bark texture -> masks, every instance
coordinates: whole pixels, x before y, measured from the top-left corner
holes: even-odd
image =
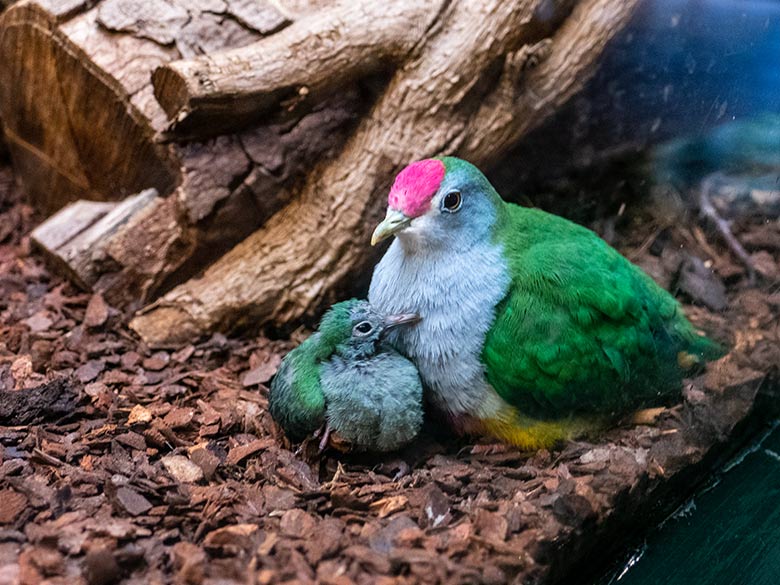
[[[286,323],[322,306],[348,277],[355,278],[373,257],[367,239],[385,204],[385,194],[394,173],[410,160],[454,152],[485,167],[522,135],[545,118],[582,86],[608,41],[628,18],[635,3],[586,0],[573,7],[523,0],[495,2],[449,4],[394,75],[387,88],[336,159],[313,170],[299,196],[263,226],[211,266],[202,277],[183,284],[141,312],[130,325],[151,345],[176,345],[213,330],[229,328],[253,320]]]
[[[58,378],[39,386],[32,388],[17,390],[0,389],[0,424],[7,426],[16,426],[38,424],[47,420],[55,420],[73,413],[79,396],[79,389],[75,387],[64,378]]]

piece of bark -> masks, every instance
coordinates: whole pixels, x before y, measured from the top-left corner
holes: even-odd
[[[157,208],[158,196],[156,190],[150,188],[119,203],[99,203],[79,201],[67,207],[36,228],[31,235],[31,242],[39,248],[59,266],[68,271],[70,278],[84,288],[90,291],[102,273],[108,270],[113,261],[108,253],[113,238],[120,237],[122,231],[132,219],[150,206]],[[67,229],[73,225],[72,231]]]
[[[110,312],[110,308],[109,307],[100,293],[96,293],[91,298],[85,310],[84,325],[89,328],[95,328],[102,327],[108,319]]]
[[[130,32],[134,36],[148,39],[154,41],[160,45],[172,45],[181,30],[187,23],[190,17],[189,13],[182,5],[169,1],[150,2],[146,0],[105,0],[98,5],[97,22],[108,30],[120,32]]]
[[[238,21],[242,24],[261,34],[266,35],[272,33],[289,24],[290,20],[286,17],[274,3],[266,0],[226,0],[228,7],[227,11]]]
[[[14,391],[0,390],[0,425],[15,426],[37,424],[43,421],[59,418],[72,412],[78,400],[78,392],[65,378],[60,378],[36,387]]]
[[[483,167],[488,165],[583,86],[607,43],[629,18],[636,2],[614,3],[603,0],[589,0],[578,3],[571,13],[562,5],[542,16],[539,11],[548,4],[517,0],[510,2],[458,3],[449,5],[437,26],[420,39],[418,52],[397,72],[381,97],[364,119],[339,156],[312,172],[298,197],[257,231],[218,260],[200,277],[181,285],[139,313],[130,325],[149,345],[178,345],[215,329],[227,329],[252,321],[291,322],[331,301],[345,281],[366,277],[366,267],[375,257],[368,245],[370,231],[381,216],[392,175],[412,160],[440,154],[458,154]]]

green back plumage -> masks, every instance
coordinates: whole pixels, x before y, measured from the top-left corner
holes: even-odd
[[[320,381],[321,355],[324,349],[319,334],[314,334],[294,349],[286,356],[272,382],[269,397],[269,409],[273,417],[285,430],[292,441],[301,440],[312,433],[324,423],[325,403]]]
[[[333,355],[339,345],[349,339],[351,328],[350,310],[355,301],[351,300],[335,304],[324,317],[318,332],[307,339],[286,356],[272,382],[269,397],[269,409],[274,419],[280,423],[292,440],[301,440],[315,431],[324,423],[325,411],[325,400],[322,389],[320,376],[322,363]]]
[[[533,417],[552,418],[584,412],[618,413],[646,405],[679,391],[684,370],[677,361],[681,351],[702,363],[719,355],[719,347],[693,329],[674,298],[590,230],[543,211],[498,202],[499,218],[493,235],[504,248],[511,276],[510,290],[497,308],[495,322],[486,337],[482,355],[488,381],[505,400]]]

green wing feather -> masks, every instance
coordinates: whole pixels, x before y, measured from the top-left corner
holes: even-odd
[[[338,345],[349,338],[352,328],[350,318],[352,308],[357,301],[355,299],[334,304],[323,317],[319,330],[290,352],[284,359],[272,382],[269,397],[269,409],[273,417],[283,428],[288,437],[293,440],[302,440],[324,424],[326,402],[322,389],[320,376],[322,363],[332,357]]]
[[[677,300],[590,230],[541,211],[505,204],[495,235],[504,247],[511,275],[510,290],[497,308],[496,320],[487,335],[482,355],[488,381],[506,401],[533,417],[552,418],[578,413],[616,414],[656,402],[678,391],[684,371],[678,362],[678,354],[683,351],[702,363],[719,355],[720,347],[697,332],[683,314]]]
[[[331,348],[323,348],[319,333],[315,333],[285,357],[271,384],[269,396],[269,409],[273,418],[280,424],[290,439],[294,441],[302,440],[319,428],[324,423],[325,401],[320,382],[320,360]]]

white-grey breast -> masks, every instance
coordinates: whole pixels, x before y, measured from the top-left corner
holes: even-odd
[[[431,402],[438,408],[456,415],[465,412],[473,413],[484,401],[486,393],[494,394],[485,379],[481,356],[485,336],[495,318],[495,309],[508,290],[509,278],[501,247],[491,242],[479,243],[464,252],[452,255],[447,249],[415,251],[411,244],[406,251],[402,240],[396,238],[376,268],[370,285],[369,300],[378,310],[388,313],[417,312],[423,320],[413,327],[400,328],[394,332],[391,342],[417,365]]]

